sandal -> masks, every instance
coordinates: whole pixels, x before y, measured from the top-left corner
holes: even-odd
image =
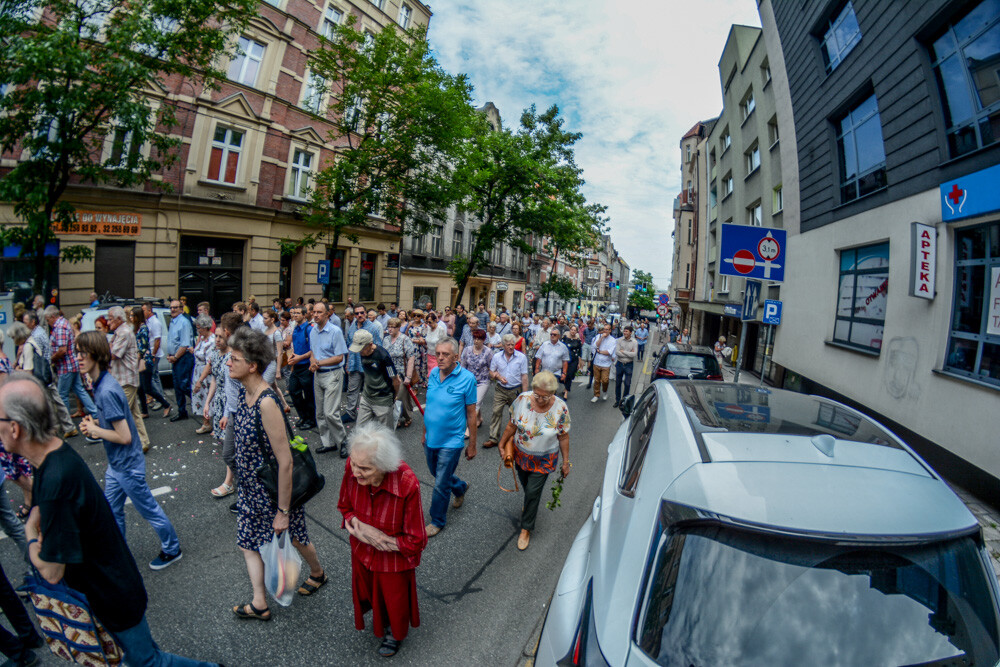
[[[387,658],[394,656],[399,650],[403,640],[397,640],[392,637],[391,634],[387,633],[378,650],[378,654],[382,657]]]
[[[321,578],[317,579],[312,576],[308,577],[306,581],[298,588],[297,592],[299,595],[308,596],[313,594],[320,588],[327,583],[329,579],[324,571]]]
[[[18,509],[16,514],[18,518],[22,520],[26,520],[30,513],[30,507],[23,504],[21,504]]]
[[[258,609],[251,603],[246,604],[233,607],[233,612],[238,618],[245,619],[255,619],[263,621],[271,621],[271,616],[268,606],[263,609]]]
[[[211,495],[216,498],[222,498],[227,496],[233,493],[235,489],[234,485],[224,483],[210,491]]]
[[[405,428],[411,426],[412,422],[412,420],[408,418],[406,419],[399,420],[398,427]]]

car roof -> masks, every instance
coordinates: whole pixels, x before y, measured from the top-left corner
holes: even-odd
[[[708,355],[714,355],[714,351],[710,347],[706,346],[674,343],[669,343],[665,346],[670,354],[681,353],[688,353]]]
[[[711,512],[751,525],[776,527],[801,533],[914,536],[961,531],[977,525],[975,518],[936,473],[892,432],[858,411],[828,398],[776,389],[729,383],[684,380],[650,385],[659,393],[660,406],[670,417],[656,421],[645,464],[664,472],[663,476],[650,475],[657,498]],[[671,418],[682,413],[687,419]]]

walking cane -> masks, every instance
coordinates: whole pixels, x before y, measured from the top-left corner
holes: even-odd
[[[424,414],[424,409],[418,400],[416,395],[411,385],[406,385],[406,387],[412,400],[423,416]]]

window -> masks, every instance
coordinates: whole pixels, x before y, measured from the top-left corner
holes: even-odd
[[[363,100],[359,98],[355,98],[351,104],[345,109],[344,116],[344,125],[349,129],[353,131],[358,131],[361,126],[363,111]]]
[[[289,197],[297,199],[304,199],[308,196],[313,154],[300,149],[295,149],[292,162],[290,168],[291,178],[289,192]]]
[[[401,27],[405,30],[409,28],[413,12],[412,8],[405,4],[401,4],[399,9],[398,22]]]
[[[747,208],[747,224],[751,226],[762,226],[761,209],[760,201],[754,202],[754,204]]]
[[[307,76],[303,91],[302,107],[315,114],[321,114],[323,98],[326,88],[326,81],[324,77],[314,73],[311,73]]]
[[[931,55],[944,109],[945,121],[948,128],[948,143],[951,156],[955,157],[994,143],[1000,135],[1000,69],[997,64],[1000,59],[1000,7],[995,0],[983,0],[957,21],[953,22],[931,47]]]
[[[877,352],[881,350],[887,301],[889,270],[889,243],[884,243],[853,249],[840,251],[840,266],[838,292],[833,340],[842,343],[863,349]]]
[[[731,137],[728,126],[723,129],[722,137],[720,139],[720,144],[721,152],[723,153],[730,147],[731,143]]]
[[[240,156],[244,135],[242,131],[237,130],[220,125],[216,127],[212,143],[208,175],[208,180],[232,184],[236,183]]]
[[[766,57],[760,67],[761,71],[762,86],[766,87],[767,84],[770,83],[772,77],[771,74],[771,70],[769,65],[769,61]]]
[[[377,254],[373,253],[361,252],[361,263],[359,275],[359,301],[371,301],[375,300],[375,278],[377,258]]]
[[[385,207],[385,203],[381,187],[376,186],[372,186],[369,191],[369,206],[368,213],[375,217],[384,218]]]
[[[418,235],[409,237],[411,250],[413,254],[421,255],[424,254],[424,235]]]
[[[779,185],[774,188],[772,192],[772,213],[777,214],[783,210],[783,200],[782,185]]]
[[[442,245],[443,227],[439,225],[434,225],[431,230],[431,237],[430,254],[438,257],[442,255]]]
[[[240,37],[238,43],[238,56],[231,62],[228,75],[229,79],[245,85],[254,86],[262,63],[266,45],[261,44],[246,37]]]
[[[995,304],[1000,295],[1000,223],[994,222],[984,225],[956,230],[955,286],[952,317],[948,348],[944,366],[947,370],[1000,386],[1000,326],[988,305]]]
[[[755,172],[760,166],[760,154],[759,145],[756,140],[751,147],[745,154],[745,160],[747,176],[748,176]]]
[[[454,258],[462,255],[463,249],[463,240],[464,233],[460,230],[454,230],[452,242],[452,254]]]
[[[728,293],[730,290],[730,277],[727,275],[721,275],[720,286],[719,293]]]
[[[684,284],[685,288],[690,288],[690,281],[691,267],[690,263],[687,263],[686,266]]]
[[[724,199],[730,195],[733,191],[734,186],[732,173],[731,171],[726,173],[726,174],[723,178],[722,184],[723,198]]]
[[[334,27],[342,23],[344,17],[344,13],[334,6],[328,6],[323,19],[322,34],[328,39],[333,39],[334,35]]]
[[[772,148],[779,142],[779,131],[777,118],[775,114],[768,122],[768,139]]]
[[[685,162],[690,162],[692,158],[692,148],[690,144],[690,142],[686,147],[686,157]]]
[[[693,245],[693,219],[689,219],[687,226],[687,245]]]
[[[341,249],[333,249],[328,247],[327,252],[327,258],[330,262],[330,276],[329,283],[323,286],[323,296],[334,302],[338,302],[344,300],[344,293],[345,250]]]
[[[372,5],[381,10],[384,8],[384,4],[385,0],[369,0]]]
[[[656,389],[650,386],[639,399],[630,419],[629,429],[624,452],[624,459],[618,485],[619,492],[628,497],[634,497],[635,491],[642,469],[644,460],[651,437],[658,405]]]
[[[110,14],[111,7],[111,3],[104,0],[80,0],[77,5],[83,36],[90,39],[98,39],[104,25]]]
[[[141,158],[141,145],[132,141],[132,132],[120,127],[115,127],[111,144],[111,153],[107,166],[118,168],[134,167]]]
[[[744,121],[752,114],[755,109],[755,100],[752,86],[746,94],[740,104],[741,116]]]
[[[871,95],[837,122],[837,139],[840,163],[840,177],[842,202],[848,202],[886,187],[885,155],[879,114],[875,95]]]
[[[831,20],[823,36],[821,48],[827,72],[832,72],[843,60],[847,55],[861,39],[861,31],[851,2],[847,2],[835,19]]]

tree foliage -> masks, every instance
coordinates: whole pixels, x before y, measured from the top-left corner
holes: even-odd
[[[335,126],[328,136],[336,155],[316,174],[310,195],[306,221],[316,229],[297,243],[311,246],[324,239],[336,248],[341,236],[357,243],[356,229],[375,225],[373,214],[409,234],[425,233],[432,219],[441,218],[459,195],[453,179],[454,159],[462,143],[470,136],[475,115],[470,102],[471,89],[464,76],[451,76],[438,65],[423,34],[415,30],[401,32],[390,25],[374,36],[357,30],[355,17],[338,26],[320,50],[311,53],[310,67],[313,74],[322,76],[331,95]]]
[[[140,4],[124,0],[5,0],[0,5],[0,84],[6,88],[0,99],[0,152],[22,159],[0,179],[0,200],[11,202],[22,225],[3,229],[0,242],[21,245],[22,255],[35,258],[35,289],[40,291],[44,277],[44,246],[55,239],[53,225],[70,225],[76,220],[74,206],[63,198],[71,182],[133,186],[146,184],[154,173],[174,163],[179,139],[168,136],[169,129],[177,125],[176,108],[159,92],[169,88],[168,78],[187,78],[196,94],[199,86],[210,86],[226,74],[218,66],[233,49],[231,34],[244,28],[257,9],[255,0],[146,0]],[[70,262],[91,257],[86,246],[63,247],[63,257]],[[110,155],[104,149],[106,138],[113,137]]]
[[[603,224],[602,207],[588,206],[580,190],[583,183],[581,171],[576,165],[573,146],[582,135],[565,130],[556,105],[539,114],[533,106],[523,112],[517,129],[491,127],[482,119],[475,134],[465,145],[456,169],[456,182],[463,190],[460,206],[480,221],[469,253],[455,258],[449,267],[458,289],[457,300],[461,301],[469,280],[488,263],[493,248],[505,244],[528,254],[536,252],[536,244],[550,242],[555,259],[562,252],[575,253],[596,245]]]
[[[644,310],[655,310],[656,306],[653,296],[655,288],[651,274],[639,269],[633,269],[632,285],[633,289],[629,295],[628,304]],[[641,290],[639,286],[645,286],[645,290]]]

